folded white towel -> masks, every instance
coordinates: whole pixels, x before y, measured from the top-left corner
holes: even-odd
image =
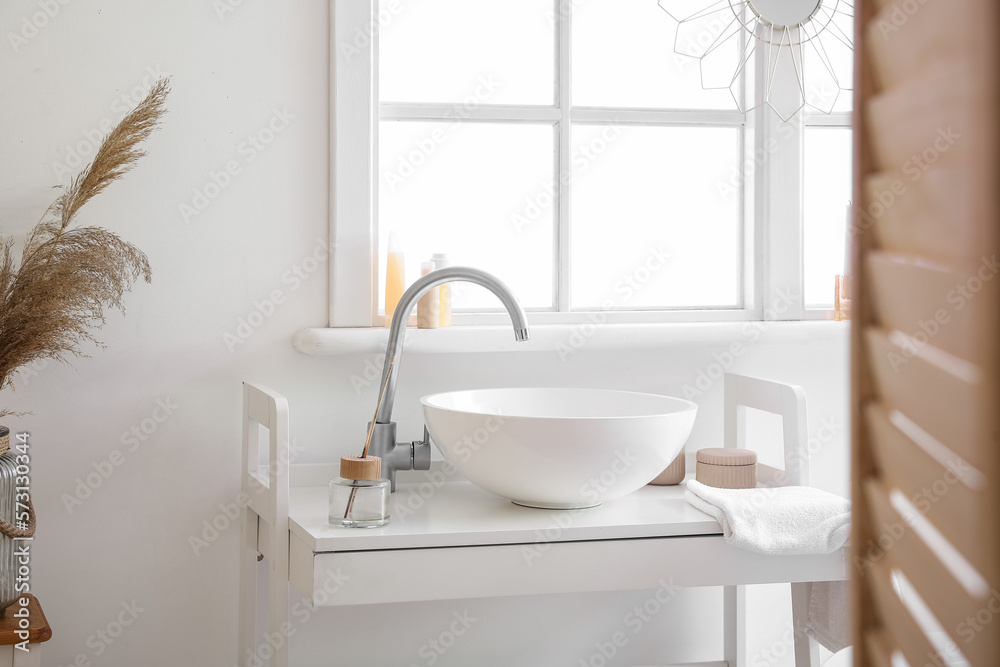
[[[718,489],[689,479],[684,497],[690,504],[716,518],[721,524],[726,542],[754,552],[776,555],[802,555],[831,553],[846,545],[850,532],[850,501],[818,489],[800,486],[746,489]],[[811,592],[806,629],[807,633],[828,649],[835,652],[851,643],[848,619],[848,587],[845,581],[813,583]]]
[[[850,501],[835,495],[815,488],[798,486],[748,489],[718,489],[689,479],[684,497],[689,503],[717,519],[721,525],[727,542],[754,552],[779,555],[829,554],[846,545],[850,531]]]

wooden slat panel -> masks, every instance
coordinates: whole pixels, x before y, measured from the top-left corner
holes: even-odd
[[[919,627],[896,593],[892,584],[889,568],[880,564],[874,566],[866,575],[871,584],[877,606],[885,626],[895,640],[896,647],[901,651],[911,666],[922,667],[936,659],[941,666],[947,663]]]
[[[870,99],[868,103],[870,122],[866,135],[872,144],[876,170],[924,171],[926,167],[940,162],[946,164],[965,159],[975,145],[970,117],[970,107],[977,95],[967,60],[955,58],[948,61],[935,63],[919,75]]]
[[[879,13],[866,27],[865,46],[880,88],[895,86],[925,69],[928,65],[951,55],[968,50],[969,0],[948,0],[944,2],[901,2],[897,0],[878,1]]]
[[[950,449],[976,467],[981,469],[982,453],[978,443],[977,394],[978,387],[931,363],[921,356],[924,351],[918,349],[916,353],[893,344],[885,332],[870,328],[866,333],[868,351],[867,360],[876,382],[877,393],[886,407],[898,409]]]
[[[961,628],[967,627],[966,619],[976,614],[986,601],[976,599],[969,595],[952,573],[891,505],[887,489],[877,480],[869,480],[866,485],[868,502],[874,524],[880,532],[875,539],[884,538],[884,543],[892,542],[889,548],[881,548],[882,558],[872,564],[865,576],[871,576],[880,563],[888,563],[905,573],[913,586],[955,643],[964,648],[975,649],[976,643],[967,644],[960,632]],[[905,645],[901,636],[893,632],[901,646]],[[967,654],[971,660],[975,655],[974,650]]]
[[[965,483],[963,477],[978,480],[981,474],[955,454],[946,468],[893,424],[885,407],[877,404],[869,407],[867,414],[873,448],[879,466],[888,484],[900,490],[965,556],[981,572],[985,566],[984,545],[978,519],[984,507],[985,496]]]
[[[866,542],[873,531],[866,505],[863,483],[868,477],[876,472],[873,455],[867,441],[868,433],[864,425],[863,407],[870,401],[874,391],[872,376],[865,357],[865,331],[871,320],[871,307],[866,295],[867,272],[863,258],[874,242],[874,234],[860,233],[867,229],[864,214],[872,210],[864,195],[864,179],[874,171],[870,144],[866,136],[868,121],[867,101],[877,90],[866,52],[865,32],[875,12],[873,0],[855,0],[855,44],[858,50],[855,57],[855,83],[853,133],[853,157],[854,163],[853,186],[855,201],[852,217],[855,233],[851,236],[852,313],[851,342],[851,458],[852,526],[851,549],[853,562],[864,555]],[[865,577],[852,570],[851,594],[852,642],[856,648],[854,659],[854,667],[870,667],[874,664],[864,649],[866,633],[880,626],[880,621],[874,608],[872,592]]]
[[[996,0],[858,0],[856,29],[855,162],[855,226],[853,241],[852,442],[853,553],[856,564],[879,538],[893,542],[868,573],[854,578],[855,667],[890,667],[893,650],[901,650],[912,667],[943,663],[893,589],[890,570],[899,567],[974,667],[996,667],[1000,662],[1000,633],[986,600],[977,598],[1000,583],[1000,535],[996,513],[1000,503],[1000,344],[1000,281],[986,280],[972,307],[959,314],[961,331],[939,331],[929,339],[937,347],[913,345],[920,324],[948,292],[948,282],[870,254],[880,251],[943,264],[963,273],[979,272],[982,261],[1000,253],[1000,138],[996,111],[1000,106],[1000,11]],[[977,489],[954,483],[915,523],[921,532],[904,524],[887,496],[887,484],[911,498],[945,474],[945,457],[928,443],[933,456],[887,418],[894,408],[982,472]],[[989,580],[988,584],[962,566],[959,557],[935,545],[975,594],[971,595],[922,538],[926,519]],[[887,524],[898,526],[890,541],[881,534]]]
[[[889,331],[894,329],[921,340],[926,340],[936,347],[974,363],[980,361],[975,358],[974,306],[956,291],[956,286],[965,283],[968,277],[966,273],[948,265],[932,264],[920,258],[875,251],[868,255],[870,279],[869,285],[876,321]]]
[[[870,631],[865,636],[865,646],[869,657],[875,667],[892,667],[892,654],[896,649],[884,632],[878,631]]]
[[[920,255],[932,261],[950,262],[960,266],[971,266],[977,262],[983,250],[976,242],[976,226],[978,222],[974,214],[974,183],[968,165],[952,163],[924,172],[915,167],[906,173],[901,171],[881,172],[870,175],[865,182],[865,194],[869,203],[863,225],[873,229],[880,248],[890,252]]]

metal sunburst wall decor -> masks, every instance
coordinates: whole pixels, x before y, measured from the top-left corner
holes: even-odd
[[[851,90],[853,78],[852,64],[854,5],[847,0],[659,0],[659,6],[678,23],[674,49],[677,54],[697,59],[700,65],[702,86],[705,90],[728,89],[742,113],[766,104],[785,122],[806,106],[824,113],[832,113],[843,90]],[[761,93],[755,101],[746,103],[741,88],[742,75],[759,50],[763,50],[761,61],[765,67]],[[784,82],[797,81],[797,90]]]

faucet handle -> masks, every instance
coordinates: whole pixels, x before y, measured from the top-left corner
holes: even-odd
[[[413,441],[412,445],[413,465],[413,470],[429,470],[431,462],[431,446],[429,433],[425,424],[423,439],[422,441]]]

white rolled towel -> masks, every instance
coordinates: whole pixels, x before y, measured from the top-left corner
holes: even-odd
[[[721,524],[726,542],[754,552],[779,555],[811,555],[832,553],[846,545],[850,532],[850,501],[819,489],[797,486],[744,489],[723,489],[707,486],[694,480],[687,480],[685,495],[686,500],[695,507],[714,517]]]

